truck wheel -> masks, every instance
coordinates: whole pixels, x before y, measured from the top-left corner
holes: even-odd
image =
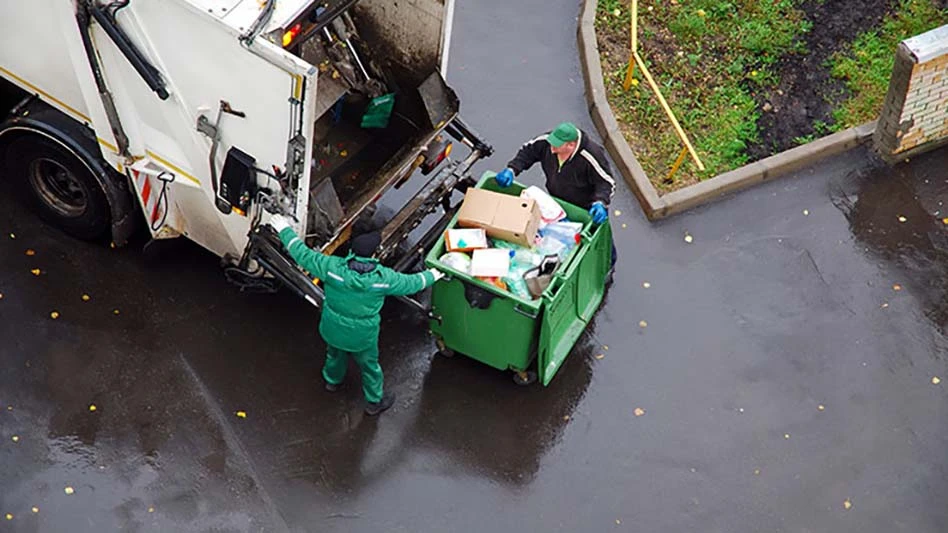
[[[14,141],[8,148],[8,167],[41,217],[71,235],[80,239],[91,240],[102,236],[110,228],[110,207],[104,192],[89,168],[74,154],[54,141],[38,136],[29,136]]]

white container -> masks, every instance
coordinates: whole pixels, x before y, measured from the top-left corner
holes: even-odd
[[[471,266],[471,275],[478,277],[496,277],[501,278],[507,276],[510,268],[510,250],[504,249],[481,249],[473,251]]]

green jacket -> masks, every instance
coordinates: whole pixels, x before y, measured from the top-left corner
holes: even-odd
[[[319,331],[326,343],[341,350],[356,352],[369,348],[378,340],[380,321],[380,312],[386,296],[400,296],[413,294],[422,290],[434,283],[434,277],[429,271],[413,274],[402,274],[381,265],[374,259],[358,258],[359,270],[354,270],[348,265],[356,257],[353,253],[344,258],[326,255],[311,249],[289,227],[279,233],[281,240],[292,258],[309,273],[323,281],[325,296]]]

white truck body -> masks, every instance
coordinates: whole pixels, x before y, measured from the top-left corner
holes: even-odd
[[[428,127],[416,138],[404,139],[402,150],[387,149],[370,171],[387,173],[385,179],[362,187],[340,203],[341,216],[317,233],[313,226],[315,208],[312,190],[316,185],[320,153],[333,139],[324,132],[337,126],[329,116],[352,89],[332,62],[309,63],[300,50],[285,49],[279,39],[302,14],[316,10],[314,0],[279,0],[258,36],[251,41],[244,38],[268,4],[259,0],[134,0],[114,3],[114,20],[163,81],[169,96],[162,100],[143,79],[100,24],[92,21],[90,33],[97,61],[128,143],[123,153],[87,55],[77,14],[81,0],[8,0],[0,8],[0,77],[93,130],[105,162],[127,178],[154,239],[187,237],[221,257],[244,255],[253,225],[266,218],[261,198],[295,216],[299,233],[305,232],[318,246],[331,247],[342,238],[350,222],[402,174],[415,169],[417,157],[445,126],[444,120]],[[351,4],[352,19],[369,28],[377,62],[396,69],[420,58],[444,75],[454,0],[363,0],[359,2],[329,2],[330,11],[338,4]],[[212,138],[198,127],[201,116],[217,129],[220,138],[214,161],[218,175],[223,171],[232,147],[254,157],[256,185],[250,191],[267,193],[250,199],[248,209],[242,210],[234,199],[227,214],[214,205],[223,193],[219,185],[216,191],[210,161]],[[432,73],[420,72],[393,82],[404,92]],[[335,180],[345,162],[331,172],[324,170],[318,178]],[[219,113],[224,101],[238,114]],[[0,139],[19,128],[15,123],[0,133]],[[348,155],[330,145],[336,160]],[[326,30],[313,34],[313,39],[330,36]],[[448,121],[456,115],[456,109],[444,115]],[[284,185],[268,173],[284,177]]]

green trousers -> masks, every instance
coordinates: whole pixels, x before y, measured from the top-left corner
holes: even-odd
[[[332,346],[328,346],[326,361],[323,368],[323,377],[327,383],[338,385],[343,381],[347,370],[349,356],[353,357],[360,369],[364,396],[367,402],[376,403],[381,400],[383,393],[383,374],[378,360],[379,356],[378,346],[375,342],[371,348],[357,352],[348,352]]]

